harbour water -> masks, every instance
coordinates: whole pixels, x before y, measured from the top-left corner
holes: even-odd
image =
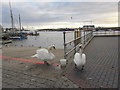
[[[54,44],[56,47],[57,48],[62,49],[63,47],[63,32],[46,32],[42,31],[44,32],[39,32],[39,35],[37,36],[28,36],[28,39],[18,40],[13,41],[11,44],[11,45],[15,45],[19,46],[23,45],[24,46],[32,46],[41,47],[39,46],[43,47],[47,47]],[[74,33],[72,32],[69,33],[67,33],[66,36],[66,41],[69,41],[74,39],[73,35],[74,37]]]
[[[61,31],[62,32],[53,31],[55,32],[51,31],[46,31],[48,32],[44,31],[40,31],[38,36],[29,36],[28,34],[28,39],[17,40],[13,41],[10,45],[14,45],[21,46],[21,45],[25,46],[29,46],[44,47],[49,47],[50,45],[54,45],[57,47],[55,48],[62,49],[63,49],[64,46],[63,45],[64,41],[63,43],[64,39],[63,41],[63,32]],[[74,39],[74,32],[68,32],[70,33],[66,33],[66,39],[65,37],[66,41],[66,42],[70,41]],[[81,35],[83,36],[83,31]],[[88,31],[86,34],[89,33]]]

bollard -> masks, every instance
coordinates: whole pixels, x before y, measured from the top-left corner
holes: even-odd
[[[61,66],[64,67],[66,66],[66,61],[68,60],[64,59],[60,59]]]

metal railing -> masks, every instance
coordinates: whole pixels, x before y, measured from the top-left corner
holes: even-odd
[[[81,30],[83,31],[79,30],[75,31],[77,30],[73,31],[68,32],[68,31],[63,32],[64,44],[64,58],[68,60],[69,59],[73,57],[75,53],[80,49],[78,47],[81,43],[83,45],[87,43],[91,38],[95,36],[110,35],[120,35],[120,31],[89,31]],[[70,32],[75,33],[73,35],[74,39],[70,41],[69,40],[67,43],[66,38],[67,33],[72,33]]]
[[[67,33],[71,33],[71,32],[65,32],[67,31],[63,32],[64,46],[64,58],[68,60],[68,59],[73,57],[76,52],[77,52],[79,48],[77,47],[81,44],[85,44],[89,41],[87,40],[90,40],[93,35],[93,32],[91,31],[87,32],[89,31],[74,30],[76,31],[72,31],[74,39],[72,40],[67,42],[66,39],[66,37]]]
[[[107,35],[120,35],[120,31],[105,31],[101,30],[103,31],[94,31],[93,34],[94,36],[98,36]]]

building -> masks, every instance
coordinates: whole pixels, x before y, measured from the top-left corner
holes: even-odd
[[[91,30],[95,30],[95,26],[93,25],[84,25],[83,28],[83,30],[89,30],[87,31]]]

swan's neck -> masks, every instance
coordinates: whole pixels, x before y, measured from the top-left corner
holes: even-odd
[[[51,48],[48,48],[48,52],[50,53],[51,52]]]
[[[48,50],[51,50],[52,48],[52,46],[50,46],[49,45]]]
[[[81,58],[82,56],[82,49],[80,49],[79,51]]]
[[[53,48],[49,47],[48,50],[51,50]]]
[[[52,51],[52,47],[51,45],[48,49],[49,53],[50,52]]]

